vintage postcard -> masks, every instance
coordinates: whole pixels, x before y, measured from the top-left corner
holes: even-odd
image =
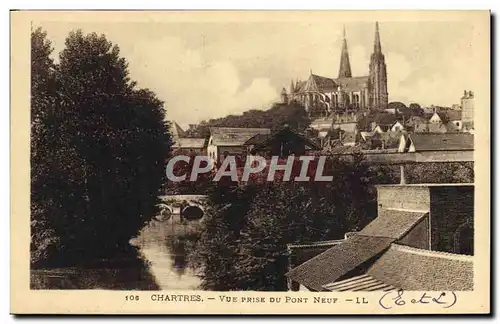
[[[15,11],[11,13],[11,157],[12,161],[11,256],[11,313],[20,314],[489,314],[490,306],[490,11]]]

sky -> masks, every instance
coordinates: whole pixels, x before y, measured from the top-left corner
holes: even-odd
[[[42,27],[48,34],[54,48],[55,57],[64,47],[64,41],[70,31],[80,29],[85,33],[95,32],[104,35],[113,43],[119,46],[121,55],[128,59],[131,78],[140,86],[153,90],[165,104],[168,120],[174,120],[184,127],[191,123],[232,114],[238,114],[251,109],[268,109],[273,102],[278,101],[282,86],[289,88],[291,79],[307,79],[310,73],[336,78],[338,74],[343,27],[345,27],[351,66],[353,76],[368,75],[369,58],[373,48],[375,21],[349,21],[323,19],[293,21],[253,21],[128,22],[34,21],[33,25]],[[464,90],[477,90],[479,74],[475,66],[479,60],[485,59],[484,54],[474,46],[477,41],[473,21],[464,20],[442,21],[404,21],[397,20],[380,22],[381,43],[387,66],[389,101],[401,101],[406,104],[416,102],[423,106],[436,105],[450,106],[459,103]]]

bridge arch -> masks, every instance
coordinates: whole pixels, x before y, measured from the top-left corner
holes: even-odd
[[[160,210],[159,214],[154,218],[155,220],[160,222],[167,221],[173,216],[174,212],[174,210],[172,206],[164,204],[160,204],[159,206]]]
[[[204,208],[200,205],[195,203],[190,203],[181,208],[181,218],[186,220],[187,221],[198,221],[202,219],[205,213],[205,212]]]

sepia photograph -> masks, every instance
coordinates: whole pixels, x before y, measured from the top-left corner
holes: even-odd
[[[439,12],[340,11],[294,12],[121,12],[19,12],[11,13],[12,24],[16,23],[27,34],[22,59],[26,73],[23,87],[25,112],[18,120],[24,128],[11,128],[19,134],[19,163],[29,166],[13,194],[23,207],[13,228],[26,232],[16,240],[18,265],[28,276],[16,279],[29,287],[25,294],[85,294],[89,306],[91,294],[110,293],[117,303],[134,303],[146,313],[149,304],[163,302],[204,305],[193,313],[205,313],[208,307],[228,307],[223,298],[248,307],[267,307],[263,312],[307,313],[311,302],[325,313],[333,311],[330,303],[340,303],[334,312],[341,312],[345,304],[367,304],[366,312],[395,311],[404,293],[416,313],[442,311],[489,312],[489,186],[490,96],[489,73],[490,20],[489,11]],[[462,307],[471,302],[460,295],[480,296],[477,306]],[[107,308],[96,300],[94,308]]]

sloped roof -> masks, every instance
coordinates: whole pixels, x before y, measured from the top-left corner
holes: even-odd
[[[444,112],[447,117],[448,117],[449,121],[454,121],[461,120],[462,116],[462,111],[460,110],[453,110],[451,109]]]
[[[203,138],[177,138],[172,146],[175,148],[202,148],[204,147],[205,139]]]
[[[361,138],[364,140],[366,140],[372,137],[373,136],[372,132],[366,132],[362,131],[361,133],[360,131]]]
[[[366,87],[369,79],[369,76],[361,76],[359,77],[345,78],[341,78],[333,79],[333,80],[336,84],[340,84],[342,90],[347,91],[358,91]]]
[[[295,89],[296,92],[300,92],[304,90],[305,84],[306,86],[307,81],[297,81]]]
[[[255,145],[260,143],[268,139],[271,135],[269,134],[260,134],[260,133],[253,136],[245,142],[245,145]]]
[[[427,215],[427,213],[395,210],[390,210],[386,209],[381,211],[381,214],[377,217],[359,232],[360,235],[363,235],[377,237],[386,237],[395,239],[399,239],[407,233]]]
[[[184,137],[186,136],[186,132],[174,121],[171,121],[171,128],[170,128],[172,136],[175,138]]]
[[[313,74],[312,76],[314,79],[319,90],[333,90],[337,88],[337,84],[335,82],[332,78],[325,77]]]
[[[473,290],[474,284],[473,265],[472,256],[467,256],[419,249],[393,244],[370,268],[366,274],[378,280],[405,290],[430,291],[456,291]]]
[[[388,248],[395,239],[380,237],[370,237],[356,234],[346,239],[343,243],[335,246],[320,254],[288,272],[286,275],[292,280],[299,283],[308,288],[317,291],[324,290],[323,285],[333,282],[366,261]]]
[[[474,150],[474,135],[469,133],[414,133],[409,135],[410,140],[411,140],[415,147],[415,151],[446,150]]]
[[[330,90],[331,91],[336,89],[337,85],[333,79],[313,74],[311,74],[303,89],[301,90],[308,91],[326,91]]]
[[[309,244],[291,244],[287,246],[290,251],[291,255],[290,259],[291,263],[290,265],[293,267],[297,266],[303,263],[324,252],[330,248],[343,242],[343,240],[337,240],[333,241],[329,241],[317,242]]]
[[[389,291],[396,290],[397,288],[389,284],[383,282],[365,274],[358,276],[354,277],[340,281],[331,283],[323,286],[326,290],[338,292],[347,291]]]
[[[270,134],[271,130],[268,128],[239,128],[217,127],[210,127],[210,133],[213,140],[213,144],[219,146],[242,146],[249,139],[257,134]]]
[[[296,140],[300,141],[310,148],[314,150],[320,150],[321,148],[315,143],[310,140],[304,135],[299,133],[287,126],[276,131],[271,134],[266,134],[265,136],[259,135],[262,139],[260,142],[255,143],[256,147],[264,147],[268,144],[275,139],[283,139],[283,136],[293,136]],[[248,140],[244,145],[249,145]],[[253,141],[255,136],[249,139]],[[290,137],[284,137],[288,140]],[[255,141],[259,140],[256,137]]]

